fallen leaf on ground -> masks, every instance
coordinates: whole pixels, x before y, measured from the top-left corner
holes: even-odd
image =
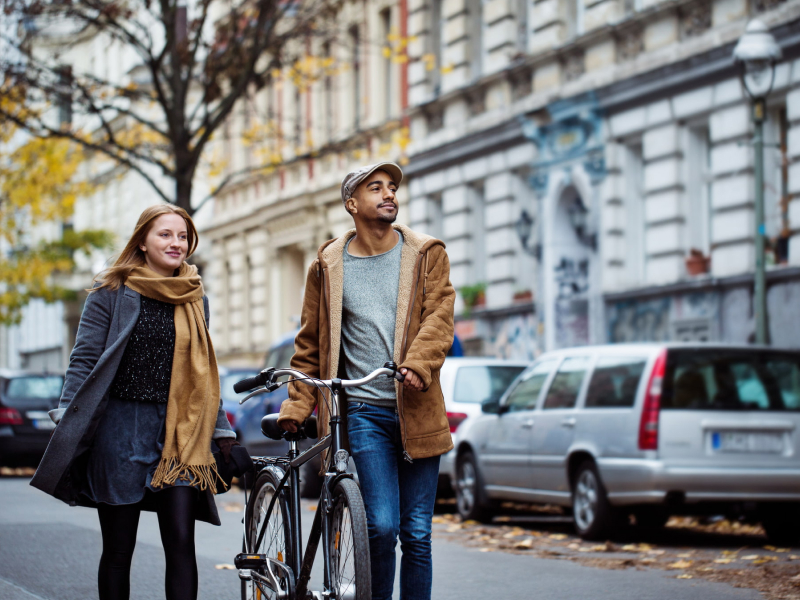
[[[800,555],[791,555],[787,558],[790,560],[800,560]]]
[[[511,520],[511,517],[507,516],[500,516],[495,519],[498,522],[507,522]]]
[[[462,529],[462,525],[458,524],[454,524],[447,527],[446,532],[451,533],[458,531]]]
[[[752,564],[757,565],[763,564],[779,560],[779,557],[775,556],[764,556],[756,560],[754,560]]]
[[[548,538],[555,540],[563,540],[568,538],[569,537],[565,534],[551,534]]]
[[[312,504],[312,505],[309,506],[308,509],[309,510],[313,512],[317,510],[317,506]]]
[[[477,521],[473,520],[467,520],[465,521],[464,521],[463,525],[479,525],[481,524]]]
[[[643,544],[627,544],[622,546],[622,550],[626,552],[647,552],[653,549],[651,545],[642,543]]]
[[[495,550],[495,549],[487,547],[480,549],[480,552],[494,552]]]
[[[666,550],[654,549],[653,550],[649,550],[648,549],[647,554],[653,555],[657,555],[659,556],[665,554]]]
[[[691,558],[694,554],[694,552],[685,552],[687,553],[683,553],[677,554],[677,557],[682,558]]]
[[[234,565],[228,564],[223,564],[217,564],[215,565],[215,569],[220,570],[234,570],[236,569]]]
[[[528,549],[532,548],[533,544],[533,540],[529,538],[516,543],[512,546],[516,549]]]
[[[692,575],[686,574],[682,574],[677,576],[677,579],[691,579],[693,578]]]
[[[741,557],[744,560],[755,560],[759,558],[759,555],[749,555]]]
[[[443,518],[438,516],[434,516],[432,519],[432,523],[439,524],[446,523],[446,520]]]
[[[224,506],[224,510],[227,512],[238,512],[242,510],[244,506],[238,503],[230,502],[232,503],[226,503]]]
[[[714,563],[723,564],[728,564],[734,561],[734,559],[730,558],[719,558],[714,560]]]
[[[684,569],[690,567],[693,563],[693,561],[685,560],[679,560],[669,565],[669,568],[678,569]]]

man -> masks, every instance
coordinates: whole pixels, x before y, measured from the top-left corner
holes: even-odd
[[[341,200],[355,222],[355,229],[322,245],[308,273],[300,328],[291,367],[320,378],[360,378],[392,359],[406,378],[402,384],[384,377],[347,394],[347,431],[366,507],[370,543],[373,600],[391,600],[394,585],[396,541],[399,533],[401,544],[400,596],[402,600],[430,600],[432,579],[431,528],[440,456],[453,448],[438,374],[453,340],[453,311],[455,292],[449,280],[449,261],[442,242],[394,223],[398,213],[396,193],[403,176],[400,168],[392,163],[380,163],[348,173],[341,186]],[[319,393],[305,386],[290,386],[290,396],[282,405],[279,422],[286,431],[295,431],[317,405]],[[327,428],[324,403],[320,403],[320,423]]]

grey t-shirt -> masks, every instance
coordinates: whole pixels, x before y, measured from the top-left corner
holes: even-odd
[[[353,256],[349,252],[350,239],[345,247],[343,262],[344,271],[342,327],[342,347],[346,379],[359,379],[393,359],[396,316],[403,237],[398,231],[398,241],[392,250],[379,255],[364,257]],[[392,408],[396,406],[396,393],[393,378],[381,377],[363,387],[347,389],[348,400]]]

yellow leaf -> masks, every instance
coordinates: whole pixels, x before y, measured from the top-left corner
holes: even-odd
[[[677,579],[691,579],[694,577],[691,575],[686,574],[682,574],[677,576]]]
[[[669,568],[678,569],[684,569],[690,567],[693,563],[693,561],[685,560],[679,560],[669,565]]]

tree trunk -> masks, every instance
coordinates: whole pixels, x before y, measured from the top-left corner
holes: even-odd
[[[179,172],[176,178],[176,184],[175,205],[184,209],[191,217],[194,213],[194,210],[191,205],[191,199],[193,184],[191,172],[187,173],[186,171],[183,172]]]

